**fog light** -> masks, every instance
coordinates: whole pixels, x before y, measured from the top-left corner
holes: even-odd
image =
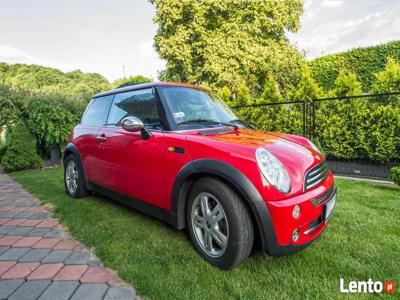
[[[292,235],[292,239],[295,243],[298,239],[299,237],[299,229],[297,229],[293,231]]]
[[[299,205],[295,205],[293,209],[292,214],[293,218],[297,219],[300,216],[301,210]]]

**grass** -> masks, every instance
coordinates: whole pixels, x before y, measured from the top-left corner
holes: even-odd
[[[380,298],[399,298],[400,271],[400,189],[395,186],[337,179],[338,201],[330,225],[322,236],[312,246],[301,252],[290,256],[270,259],[265,258],[260,250],[255,250],[241,266],[233,271],[226,272],[212,267],[200,258],[192,248],[185,232],[178,231],[164,223],[136,212],[108,199],[97,196],[92,196],[77,200],[69,198],[64,191],[61,168],[13,173],[12,176],[32,193],[40,197],[43,203],[53,204],[55,213],[74,236],[87,246],[94,249],[106,266],[117,270],[120,277],[135,286],[139,293],[150,299],[327,299],[344,298],[339,292],[339,279],[343,278],[347,284],[352,280],[393,280],[397,286],[397,290],[389,296],[383,293]],[[353,298],[367,298],[373,296],[365,294],[354,294]]]

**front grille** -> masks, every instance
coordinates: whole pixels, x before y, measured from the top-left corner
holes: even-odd
[[[312,188],[320,183],[325,180],[328,174],[328,170],[325,162],[322,162],[308,171],[305,176],[304,189],[305,191]]]

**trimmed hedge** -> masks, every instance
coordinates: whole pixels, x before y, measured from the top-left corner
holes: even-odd
[[[11,130],[11,132],[9,135],[9,140],[6,151],[1,161],[4,169],[6,172],[10,172],[15,171],[33,168],[38,168],[42,166],[42,161],[38,155],[36,151],[36,146],[35,141],[23,122],[19,121]]]
[[[389,57],[391,57],[398,61],[400,60],[400,41],[394,41],[388,43],[372,47],[356,48],[346,52],[328,55],[315,59],[309,62],[310,67],[314,77],[317,82],[325,91],[329,91],[335,87],[335,81],[340,71],[350,71],[356,74],[362,85],[363,91],[370,91],[371,88],[375,79],[374,74],[384,69]]]
[[[400,106],[388,105],[384,106],[370,101],[360,100],[324,102],[322,102],[316,112],[316,139],[324,150],[327,156],[333,158],[357,160],[371,160],[379,162],[383,162],[400,160]]]

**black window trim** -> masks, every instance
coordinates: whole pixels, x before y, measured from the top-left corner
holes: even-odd
[[[109,124],[108,121],[112,106],[114,105],[115,97],[120,94],[132,92],[135,92],[143,90],[152,90],[156,104],[157,110],[160,120],[162,127],[166,128],[166,130],[170,130],[170,126],[168,122],[166,122],[167,118],[166,119],[164,107],[161,101],[158,90],[155,86],[143,86],[143,87],[135,89],[122,91],[112,94],[113,98],[107,115],[106,124],[102,125],[105,127],[113,128],[118,128],[122,127],[117,125],[119,124]],[[151,131],[163,132],[165,131],[164,129],[158,130],[160,129],[151,128],[147,128]],[[107,95],[105,96],[109,96],[111,95]],[[98,97],[94,98],[95,99]]]
[[[103,127],[107,125],[107,122],[111,107],[113,103],[115,96],[115,94],[111,94],[111,95],[106,95],[98,97],[95,97],[91,98],[91,99],[86,107],[86,108],[80,120],[79,124],[83,126],[98,127]],[[82,124],[82,122],[87,112],[94,101],[99,100],[102,98],[110,97],[112,96],[112,98],[108,107],[106,121],[106,123],[101,125],[94,125],[86,124]]]

